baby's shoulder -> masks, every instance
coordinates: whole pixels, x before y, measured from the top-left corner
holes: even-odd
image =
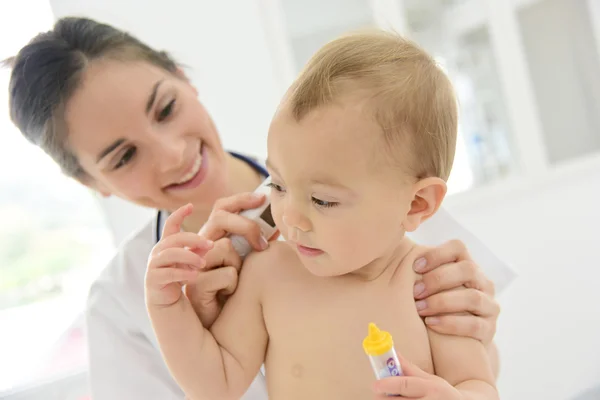
[[[392,284],[396,285],[399,284],[404,284],[408,282],[413,282],[420,279],[422,275],[418,273],[414,270],[414,264],[417,260],[425,255],[431,248],[413,242],[411,249],[408,253],[402,260],[400,264],[396,266],[392,278]]]
[[[254,252],[247,256],[242,266],[242,274],[252,275],[254,279],[259,279],[265,281],[271,280],[274,278],[290,272],[299,262],[297,255],[293,249],[287,243],[280,241],[272,241],[267,249],[259,252]]]
[[[248,255],[244,262],[244,265],[249,264],[255,265],[256,264],[268,264],[272,265],[277,263],[290,261],[292,259],[297,259],[297,256],[294,250],[286,243],[282,241],[271,241],[267,249],[259,252],[253,252]]]

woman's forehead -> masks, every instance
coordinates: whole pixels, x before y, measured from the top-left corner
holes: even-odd
[[[136,62],[106,61],[98,61],[90,64],[83,73],[81,83],[67,103],[65,109],[65,120],[69,134],[69,142],[75,150],[85,150],[94,151],[100,146],[111,140],[113,136],[122,136],[139,129],[139,124],[147,122],[146,107],[149,97],[157,83],[170,77],[169,73],[148,63]]]
[[[83,73],[80,84],[66,108],[75,108],[79,105],[90,105],[95,106],[119,103],[119,106],[127,108],[136,106],[135,101],[143,101],[149,94],[157,81],[170,77],[170,73],[148,63],[138,62],[124,62],[107,60],[92,62]]]

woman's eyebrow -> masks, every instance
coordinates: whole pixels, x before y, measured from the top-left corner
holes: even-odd
[[[157,82],[156,82],[148,99],[146,106],[146,114],[148,114],[152,108],[156,99],[158,89],[161,84],[164,80],[162,79]]]
[[[118,139],[110,145],[105,148],[99,155],[97,159],[96,163],[98,163],[105,157],[116,149],[122,144],[125,142],[125,139]]]
[[[161,79],[154,84],[146,105],[146,114],[148,114],[152,108],[156,99],[157,95],[158,89],[164,80],[165,79]],[[98,163],[105,157],[125,142],[125,139],[118,139],[110,145],[105,148],[99,155],[96,162]]]

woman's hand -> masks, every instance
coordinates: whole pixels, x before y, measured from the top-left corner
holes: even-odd
[[[257,208],[265,202],[265,195],[254,193],[242,193],[217,200],[207,221],[200,230],[199,234],[207,239],[216,241],[224,237],[229,234],[234,234],[242,236],[246,239],[255,251],[265,250],[268,246],[267,238],[262,237],[261,231],[259,225],[253,221],[238,214],[242,211]]]
[[[241,211],[259,207],[265,200],[265,196],[248,193],[243,193],[218,200],[215,204],[210,216],[199,232],[200,236],[214,242],[214,246],[205,256],[206,263],[201,273],[197,277],[196,281],[185,286],[185,293],[204,326],[208,329],[218,316],[226,300],[235,290],[237,286],[238,274],[242,264],[242,260],[233,247],[228,235],[235,234],[243,236],[256,252],[268,248],[268,241],[261,236],[260,228],[257,223],[238,214]]]
[[[442,378],[425,372],[399,355],[398,356],[402,370],[402,376],[391,377],[378,380],[374,383],[373,390],[375,394],[375,399],[380,400],[388,399],[396,396],[404,398],[427,400],[459,400],[463,399],[461,393],[454,387]]]
[[[426,325],[439,333],[471,337],[479,340],[487,345],[491,343],[495,334],[497,318],[501,309],[494,299],[494,284],[483,273],[471,258],[463,243],[459,241],[449,241],[438,247],[432,249],[415,261],[414,268],[415,272],[422,274],[422,279],[416,282],[414,288],[414,296],[419,314],[425,318]]]

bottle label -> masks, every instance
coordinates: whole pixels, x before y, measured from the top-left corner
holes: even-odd
[[[399,366],[393,357],[391,357],[385,360],[385,365],[381,365],[382,368],[378,371],[378,379],[381,379],[391,377],[400,376],[402,375],[401,370]]]
[[[400,376],[401,374],[399,365],[398,365],[393,357],[391,357],[387,359],[386,364],[387,369],[390,376]]]

